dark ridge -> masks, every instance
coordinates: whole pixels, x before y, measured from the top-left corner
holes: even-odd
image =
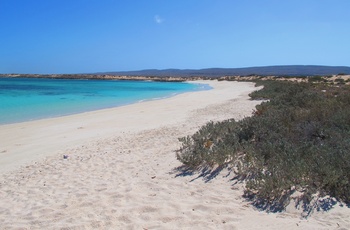
[[[212,68],[193,70],[195,69],[162,69],[164,70],[151,69],[135,71],[125,71],[107,72],[93,73],[96,74],[100,74],[126,76],[157,76],[161,77],[170,76],[187,77],[194,76],[222,77],[220,76],[239,76],[256,75],[267,76],[271,75],[276,76],[309,76],[343,74],[350,74],[350,67],[344,66],[330,66],[308,65],[289,65],[285,66],[270,66],[258,67],[236,68]]]
[[[114,79],[118,78],[123,80],[131,78],[135,80],[145,80],[144,78],[163,81],[164,79],[171,78],[175,78],[169,80],[176,81],[182,81],[186,78],[217,78],[229,76],[278,76],[276,77],[289,76],[295,77],[300,76],[302,77],[307,76],[319,76],[342,75],[350,75],[350,67],[344,66],[331,66],[309,65],[286,65],[284,66],[269,66],[257,67],[235,68],[217,68],[195,69],[164,69],[162,70],[152,69],[133,71],[103,72],[78,74],[15,74],[17,73],[9,74],[0,74],[0,77],[27,77],[48,78],[81,79]]]

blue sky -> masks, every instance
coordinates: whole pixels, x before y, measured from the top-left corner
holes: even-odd
[[[349,14],[350,0],[169,0],[0,0],[0,73],[89,73],[93,72],[175,68],[186,69],[196,69],[216,67],[229,68],[274,65],[292,65],[296,64],[313,65],[350,66],[350,19]]]

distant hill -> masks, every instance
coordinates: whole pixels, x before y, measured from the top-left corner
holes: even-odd
[[[135,71],[110,72],[106,72],[94,73],[95,74],[103,74],[125,76],[160,76],[158,77],[167,76],[176,76],[180,77],[199,76],[218,77],[225,76],[235,76],[260,75],[265,76],[269,75],[280,76],[312,76],[319,75],[326,76],[324,75],[343,74],[350,74],[350,67],[342,66],[329,66],[307,65],[287,65],[285,66],[270,66],[258,67],[236,68],[216,68],[200,69],[196,70],[192,69],[165,69],[163,70],[151,69]]]

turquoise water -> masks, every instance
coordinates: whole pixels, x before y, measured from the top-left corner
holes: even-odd
[[[6,124],[67,115],[130,104],[145,100],[150,100],[163,98],[186,92],[211,89],[208,85],[173,82],[132,81],[102,80],[41,79],[27,78],[0,78],[0,124]]]

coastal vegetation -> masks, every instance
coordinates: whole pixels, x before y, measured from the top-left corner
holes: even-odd
[[[315,77],[307,82],[298,83],[287,81],[257,81],[256,85],[264,85],[263,89],[250,94],[251,98],[257,100],[265,100],[257,106],[251,117],[238,121],[232,119],[216,123],[210,122],[193,135],[181,138],[182,146],[177,153],[177,159],[183,163],[183,170],[199,171],[211,178],[215,176],[221,169],[226,168],[234,172],[236,182],[244,182],[245,188],[244,195],[260,208],[271,211],[281,211],[288,205],[293,194],[300,194],[298,202],[303,205],[304,210],[312,209],[310,202],[316,197],[332,197],[349,205],[350,201],[350,91],[349,85],[339,84],[326,84],[323,78]]]

